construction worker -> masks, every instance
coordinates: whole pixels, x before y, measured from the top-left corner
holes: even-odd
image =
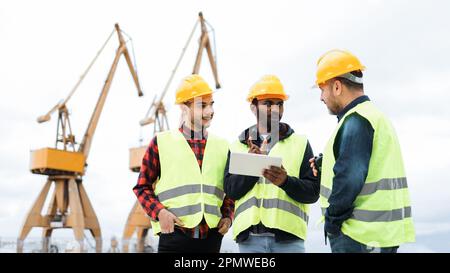
[[[159,133],[153,138],[143,159],[138,182],[133,189],[140,203],[151,219],[154,234],[159,236],[158,252],[219,252],[223,236],[228,230],[231,225],[234,207],[234,200],[224,197],[223,184],[223,179],[228,150],[228,142],[207,132],[214,114],[212,90],[200,75],[190,75],[183,79],[176,92],[176,104],[180,105],[182,113],[182,122],[178,129]]]
[[[319,197],[320,184],[310,168],[309,159],[314,154],[306,136],[296,134],[292,128],[286,123],[280,123],[284,109],[284,103],[288,98],[279,79],[275,76],[269,75],[263,77],[253,85],[247,99],[250,104],[250,109],[257,119],[257,123],[243,131],[236,142],[229,148],[233,152],[254,153],[282,157],[282,163],[281,167],[272,166],[262,172],[262,177],[238,175],[229,173],[229,157],[225,171],[225,193],[235,200],[235,219],[233,225],[233,237],[237,242],[241,252],[249,253],[304,252],[308,218],[309,204],[317,201]]]
[[[362,72],[365,68],[354,54],[343,50],[331,50],[323,55],[317,62],[316,84],[321,90],[320,100],[325,103],[330,113],[337,116],[338,124],[325,149],[321,169],[321,180],[320,201],[325,220],[325,233],[330,242],[332,252],[373,252],[396,253],[400,244],[415,241],[415,236],[411,214],[411,207],[405,172],[399,143],[394,128],[386,116],[380,112],[364,93],[363,78]],[[318,175],[314,159],[310,159],[314,174]]]

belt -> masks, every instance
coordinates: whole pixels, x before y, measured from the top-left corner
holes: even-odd
[[[254,225],[250,228],[250,232],[254,234],[258,234],[269,233],[273,234],[274,233],[272,229],[270,228],[265,227],[262,223],[257,224],[259,225]]]

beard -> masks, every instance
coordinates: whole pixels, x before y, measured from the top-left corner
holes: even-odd
[[[326,106],[330,115],[336,115],[338,114],[340,110],[339,108],[340,108],[338,104],[334,102],[330,101],[327,102],[329,103],[325,103]]]

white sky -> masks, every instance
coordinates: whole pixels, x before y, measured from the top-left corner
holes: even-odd
[[[124,59],[120,62],[94,138],[84,183],[97,214],[106,240],[112,235],[121,236],[128,214],[135,200],[132,190],[138,176],[128,170],[128,148],[138,145],[141,134],[146,145],[151,138],[152,126],[140,130],[138,122],[144,115],[154,95],[162,90],[200,11],[215,28],[219,76],[223,87],[215,96],[216,114],[210,130],[232,141],[244,129],[255,122],[244,99],[250,86],[264,74],[275,74],[281,79],[290,98],[286,105],[284,120],[298,132],[307,135],[316,153],[321,152],[336,123],[335,117],[328,115],[326,108],[319,100],[319,93],[308,88],[313,84],[317,58],[332,47],[348,49],[358,56],[368,69],[365,75],[366,94],[390,117],[396,128],[401,142],[412,196],[413,213],[418,235],[444,233],[450,243],[449,185],[446,170],[450,169],[449,149],[450,127],[449,93],[450,89],[449,18],[450,3],[443,1],[309,1],[107,1],[2,1],[0,7],[0,131],[0,237],[16,237],[26,213],[44,184],[45,177],[31,174],[29,168],[29,150],[54,145],[57,117],[42,125],[34,120],[67,95],[117,22],[133,39],[139,75],[145,96],[139,99]],[[115,35],[68,105],[75,136],[81,140],[112,61],[118,43]],[[198,31],[188,50],[165,100],[171,126],[177,126],[179,111],[173,104],[175,88],[182,77],[190,73],[195,59]],[[329,251],[323,244],[321,226],[314,226],[320,214],[316,203],[312,208],[310,227],[311,231],[307,246],[309,251]],[[433,251],[433,245],[419,236],[417,244],[404,248],[410,251]],[[213,86],[213,79],[205,54],[200,72]],[[40,237],[40,229],[33,229],[30,237]],[[72,236],[64,231],[57,231],[54,236]],[[225,244],[233,246],[227,236]]]

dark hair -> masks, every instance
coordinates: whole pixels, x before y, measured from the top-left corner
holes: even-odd
[[[338,80],[349,89],[352,90],[359,90],[364,88],[364,85],[359,83],[356,83],[345,78],[340,77],[336,77],[335,80]],[[363,75],[362,71],[359,70],[355,71],[349,72],[353,75],[359,78],[362,78],[363,76]]]
[[[258,102],[257,98],[254,98],[251,103],[252,104],[256,106],[258,105]]]

